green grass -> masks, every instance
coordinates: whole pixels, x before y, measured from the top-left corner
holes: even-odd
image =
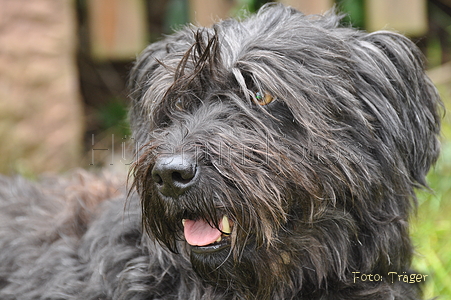
[[[442,134],[442,146],[441,155],[436,165],[428,175],[428,182],[433,192],[422,191],[418,193],[419,199],[418,216],[412,220],[412,235],[416,248],[417,254],[414,259],[414,267],[422,274],[428,274],[425,287],[424,286],[425,299],[429,299],[435,297],[440,297],[437,299],[451,299],[451,126],[450,105],[451,103],[450,90],[447,95],[443,93],[445,105],[447,104],[448,112],[443,121]]]

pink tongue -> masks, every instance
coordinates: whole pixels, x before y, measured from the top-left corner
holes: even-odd
[[[214,243],[220,237],[222,233],[217,229],[211,226],[206,222],[202,220],[193,221],[186,219],[184,225],[184,233],[187,243],[193,246],[205,246]],[[221,221],[220,228],[221,228],[222,223]]]

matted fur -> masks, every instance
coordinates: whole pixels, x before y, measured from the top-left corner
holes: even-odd
[[[426,186],[425,175],[439,154],[439,96],[425,74],[422,55],[413,43],[401,35],[387,31],[370,33],[339,27],[340,17],[332,12],[323,16],[307,16],[280,5],[268,5],[245,21],[227,20],[208,28],[188,27],[148,47],[138,59],[130,78],[132,104],[130,118],[135,138],[141,146],[132,173],[132,187],[126,208],[124,195],[83,210],[81,218],[61,218],[75,221],[73,230],[59,230],[60,216],[66,194],[51,196],[41,193],[49,187],[35,187],[21,180],[3,182],[0,206],[0,299],[344,299],[420,299],[418,285],[385,281],[354,281],[354,272],[387,276],[388,272],[409,273],[413,251],[409,233],[408,219],[415,204],[415,188]],[[209,254],[196,252],[184,241],[182,219],[202,219],[217,227],[224,214],[233,222],[229,248]],[[184,193],[164,195],[158,190],[153,171],[163,157],[178,157],[196,167],[196,183]],[[257,104],[260,95],[270,95],[274,100],[264,107]]]

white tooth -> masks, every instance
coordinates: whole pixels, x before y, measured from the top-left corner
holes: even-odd
[[[182,225],[185,226],[186,219],[182,219]]]
[[[284,264],[288,265],[291,261],[290,255],[286,252],[282,252],[281,254],[281,258]]]
[[[222,223],[222,232],[227,233],[225,234],[230,234],[231,232],[230,227],[229,220],[227,216],[223,216]]]
[[[223,239],[222,238],[220,235],[219,238],[214,242],[219,242]]]

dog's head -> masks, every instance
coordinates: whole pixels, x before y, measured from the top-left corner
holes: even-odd
[[[130,117],[135,137],[139,144],[139,158],[133,168],[134,184],[142,200],[143,224],[149,235],[173,251],[189,252],[194,269],[207,281],[264,297],[287,288],[295,292],[308,282],[312,291],[329,281],[347,281],[351,271],[372,272],[403,269],[410,264],[411,249],[407,221],[415,187],[425,185],[425,176],[438,154],[439,119],[437,109],[440,101],[435,90],[424,73],[421,53],[412,42],[400,35],[388,32],[366,33],[339,26],[340,17],[332,13],[324,16],[306,16],[294,10],[277,5],[265,6],[258,14],[242,22],[231,20],[218,23],[211,28],[189,27],[149,46],[139,58],[131,74],[132,105]]]

